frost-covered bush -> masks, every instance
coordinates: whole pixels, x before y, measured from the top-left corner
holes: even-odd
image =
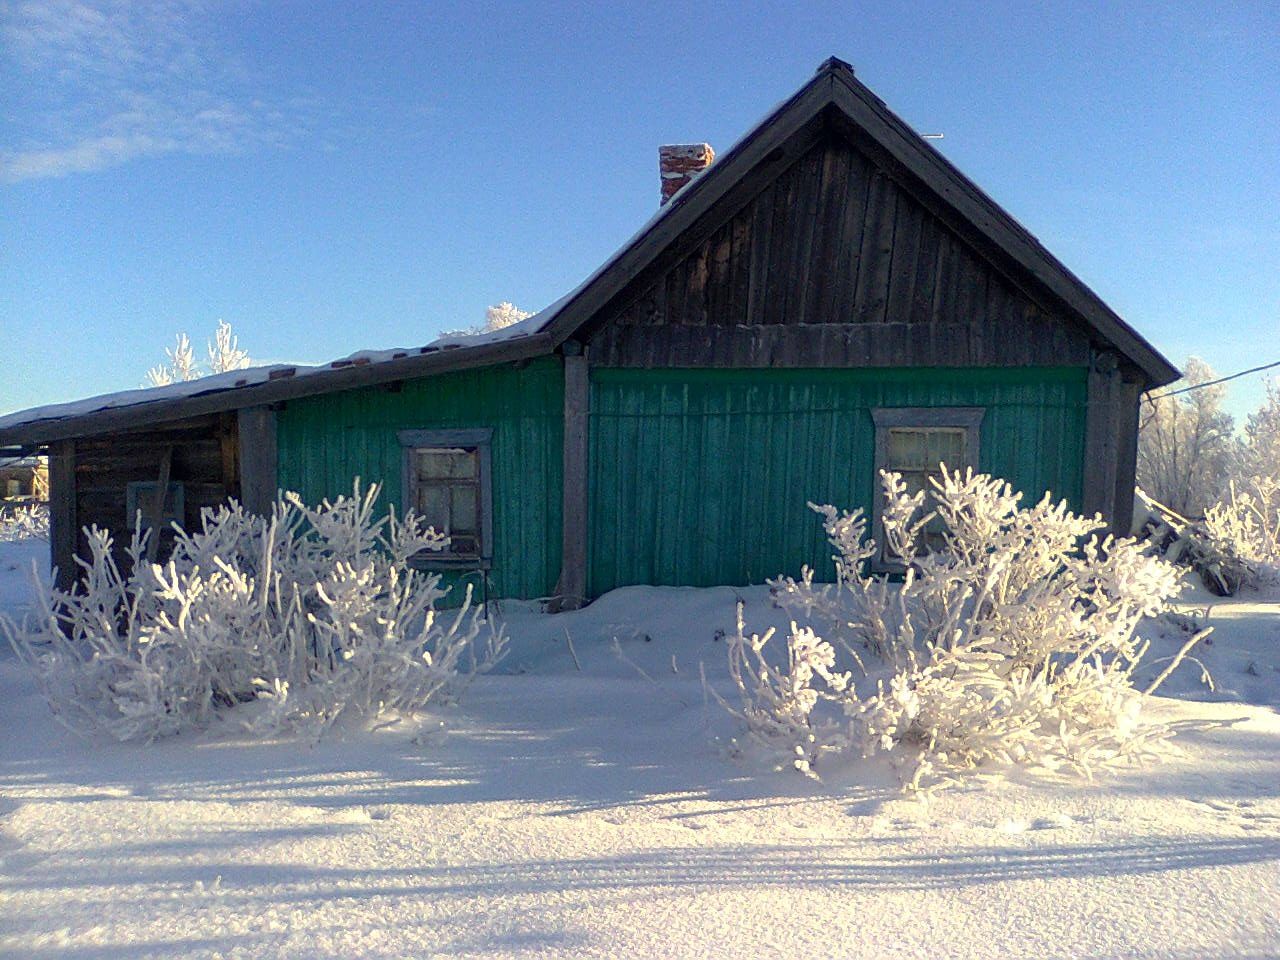
[[[1219,581],[1222,593],[1233,594],[1241,586],[1259,586],[1280,581],[1280,474],[1273,476],[1261,475],[1231,483],[1225,499],[1206,510],[1204,521],[1196,526],[1192,549],[1200,566],[1208,570]]]
[[[34,539],[49,540],[49,516],[47,506],[39,503],[26,506],[17,506],[9,513],[0,513],[0,542],[14,542]]]
[[[754,737],[791,754],[796,768],[810,773],[826,753],[888,754],[910,789],[989,763],[1016,763],[1083,771],[1123,759],[1148,757],[1169,731],[1139,722],[1144,694],[1133,687],[1133,671],[1147,648],[1134,634],[1141,619],[1160,612],[1178,588],[1176,567],[1146,554],[1133,539],[1098,538],[1103,520],[1078,516],[1047,498],[1026,509],[1008,483],[971,472],[944,471],[926,506],[926,493],[908,494],[898,474],[883,475],[885,556],[902,567],[901,581],[866,571],[881,549],[868,535],[865,514],[812,505],[821,516],[835,554],[836,584],[817,587],[808,569],[799,581],[787,577],[771,582],[779,604],[811,626],[791,625],[784,663],[770,657],[771,634],[747,637],[741,625],[729,644],[730,671],[740,693],[740,706],[730,707]],[[941,522],[942,547],[927,550],[923,532],[935,517]]]
[[[424,549],[440,549],[448,542],[414,517],[376,516],[377,485],[361,495],[358,483],[354,495],[309,508],[294,493],[281,496],[268,518],[251,515],[235,503],[204,512],[199,532],[177,529],[172,555],[164,565],[146,562],[147,535],[135,531],[119,565],[109,533],[91,527],[81,580],[67,592],[38,584],[35,607],[21,624],[0,618],[0,628],[30,669],[59,720],[79,733],[105,732],[120,740],[146,740],[205,725],[234,706],[257,702],[237,712],[251,729],[264,733],[287,728],[308,728],[318,734],[341,716],[368,719],[382,714],[409,715],[450,694],[478,663],[474,644],[480,629],[469,596],[459,609],[442,616],[434,607],[445,594],[438,577],[410,570],[407,558]],[[498,636],[479,655],[481,669],[501,653]]]

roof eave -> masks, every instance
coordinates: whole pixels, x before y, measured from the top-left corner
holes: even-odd
[[[238,387],[231,387],[175,398],[166,398],[101,409],[75,416],[37,420],[0,429],[0,445],[33,445],[154,425],[160,423],[315,395],[520,360],[548,354],[555,348],[551,338],[545,331],[506,341],[455,347],[375,363],[357,364]]]
[[[1032,277],[1072,311],[1079,315],[1097,334],[1125,356],[1147,377],[1149,387],[1161,386],[1179,378],[1182,374],[1147,340],[1113,311],[1091,288],[1060,261],[998,203],[897,116],[849,70],[833,72],[833,103],[867,132],[900,163],[962,217],[984,233]]]

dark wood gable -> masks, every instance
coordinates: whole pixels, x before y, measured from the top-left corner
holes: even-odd
[[[793,160],[744,202],[740,198],[712,210],[631,282],[578,335],[589,344],[592,364],[624,366],[896,366],[1087,365],[1090,360],[1090,340],[1082,326],[1049,312],[928,208],[897,178],[860,151],[829,120],[819,119]]]

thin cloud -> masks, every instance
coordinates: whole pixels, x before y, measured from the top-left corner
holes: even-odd
[[[273,101],[263,95],[264,79],[257,82],[207,36],[211,13],[198,0],[165,0],[143,4],[102,0],[74,2],[21,2],[8,7],[0,24],[0,36],[13,86],[20,90],[8,125],[20,141],[0,149],[0,178],[11,182],[103,170],[140,158],[172,153],[218,154],[289,142],[307,131],[307,100]]]

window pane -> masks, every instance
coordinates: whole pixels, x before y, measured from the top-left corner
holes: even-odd
[[[452,509],[451,513],[454,532],[473,532],[477,530],[477,503],[478,487],[474,485],[452,487]]]
[[[448,528],[450,521],[448,492],[449,488],[445,486],[420,484],[417,493],[417,512],[424,521],[439,532],[443,532]]]
[[[913,495],[922,491],[930,493],[932,488],[927,479],[929,474],[923,471],[902,472],[901,477],[906,489],[906,494]]]
[[[467,556],[475,556],[479,554],[478,538],[473,535],[458,535],[456,534],[452,536],[448,551],[452,554]]]
[[[925,469],[926,465],[925,435],[921,430],[889,430],[888,441],[888,462],[885,469],[900,471]]]
[[[443,448],[439,449],[422,449],[418,451],[418,476],[423,479],[472,479],[476,477],[477,471],[478,453],[473,450],[452,449]]]
[[[927,468],[933,470],[941,463],[945,463],[949,468],[954,469],[962,465],[964,454],[964,438],[962,432],[950,430],[932,430],[927,434]]]

